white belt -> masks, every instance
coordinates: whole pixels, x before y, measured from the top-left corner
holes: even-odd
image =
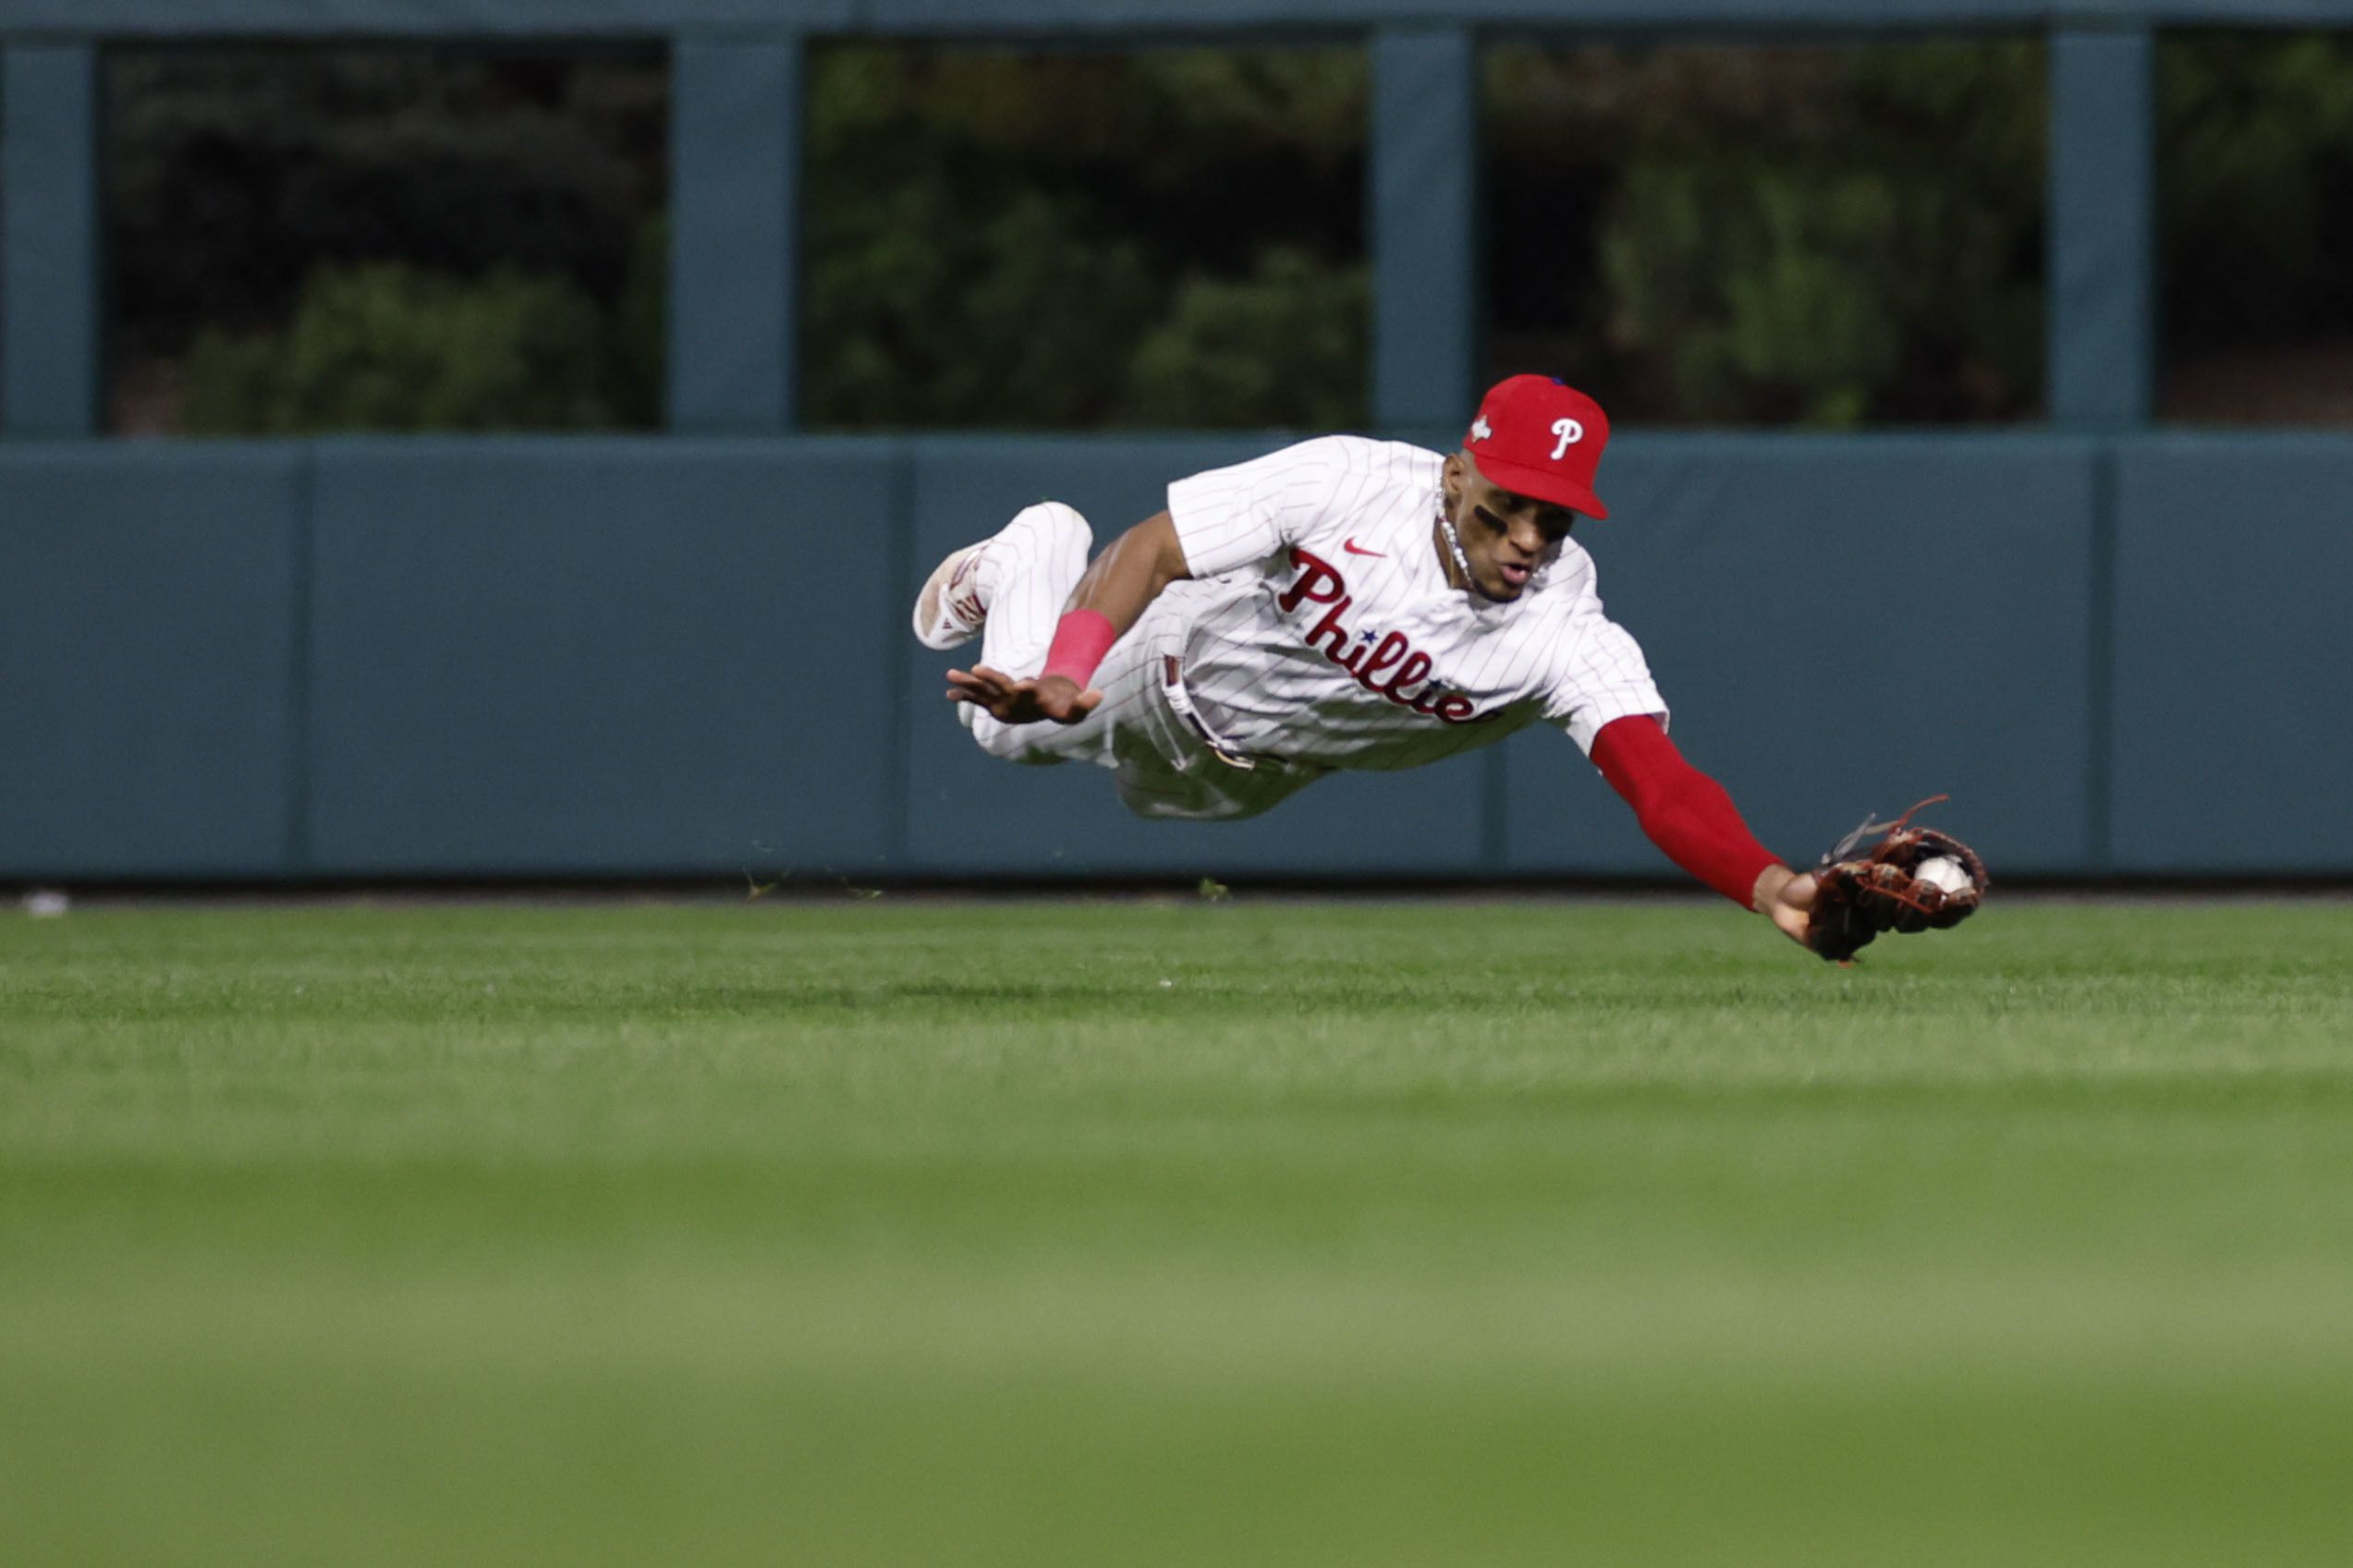
[[[1225,764],[1245,771],[1256,770],[1258,760],[1210,727],[1201,716],[1182,681],[1182,663],[1176,655],[1164,655],[1164,692],[1169,706],[1196,734],[1212,754]]]

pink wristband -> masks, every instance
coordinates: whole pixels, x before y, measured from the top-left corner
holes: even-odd
[[[1108,618],[1097,611],[1081,609],[1066,613],[1059,618],[1040,678],[1057,675],[1069,678],[1084,689],[1118,635]]]

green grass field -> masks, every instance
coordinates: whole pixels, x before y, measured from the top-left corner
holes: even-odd
[[[2003,905],[1949,936],[1883,942],[1861,969],[1828,970],[1721,904],[925,904],[120,910],[0,922],[0,1561],[30,1565],[1149,1564],[2317,1564],[2353,1562],[2353,904]]]

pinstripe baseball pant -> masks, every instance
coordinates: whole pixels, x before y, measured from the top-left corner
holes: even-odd
[[[1327,770],[1262,757],[1242,768],[1216,755],[1171,704],[1164,671],[1167,660],[1184,656],[1187,609],[1164,594],[1108,651],[1092,682],[1104,700],[1078,724],[1007,724],[966,703],[957,710],[980,746],[994,757],[1033,765],[1081,760],[1113,770],[1122,802],[1141,818],[1195,820],[1232,820],[1257,815],[1296,793]],[[1026,508],[994,538],[981,567],[982,592],[989,605],[980,662],[1018,678],[1042,669],[1060,614],[1086,566],[1092,541],[1090,526],[1076,510],[1056,502]]]

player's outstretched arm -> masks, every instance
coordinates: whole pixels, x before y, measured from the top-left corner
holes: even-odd
[[[1816,890],[1814,877],[1794,872],[1753,837],[1722,784],[1687,760],[1653,717],[1639,714],[1612,721],[1597,735],[1591,756],[1606,781],[1632,808],[1644,833],[1677,866],[1729,899],[1768,918],[1785,934],[1805,946]]]
[[[1089,684],[1103,657],[1170,583],[1191,576],[1171,516],[1164,511],[1127,530],[1094,559],[1071,593],[1040,675],[1020,680],[984,665],[948,672],[949,699],[973,703],[1003,722],[1077,723],[1101,703],[1103,695]]]
[[[1795,872],[1753,839],[1721,785],[1683,760],[1653,718],[1636,716],[1614,720],[1597,735],[1591,757],[1609,782],[1634,808],[1645,833],[1679,866],[1718,891],[1770,919],[1786,936],[1824,959],[1845,964],[1883,931],[1914,932],[1954,926],[1979,908],[1989,882],[1982,860],[1967,845],[1936,829],[1908,826],[1917,806],[1892,823],[1867,820],[1813,871]],[[1859,848],[1873,832],[1883,835],[1877,844]]]

